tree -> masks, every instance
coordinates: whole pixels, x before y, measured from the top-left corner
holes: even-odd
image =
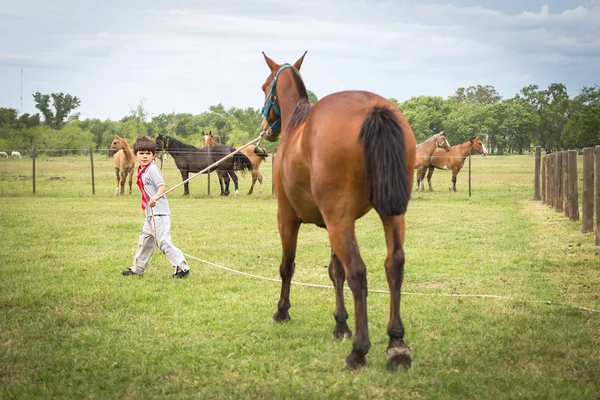
[[[69,94],[58,93],[46,94],[41,94],[39,91],[33,94],[37,109],[41,112],[44,117],[46,123],[53,129],[58,130],[63,126],[67,117],[71,111],[80,106],[80,99]],[[50,108],[50,97],[53,101],[52,105],[56,111],[53,112]]]
[[[579,94],[571,102],[571,108],[569,114],[569,120],[562,131],[561,138],[564,145],[569,148],[574,148],[593,147],[600,143],[600,86],[596,85],[593,87],[586,87],[582,88]]]
[[[561,135],[568,122],[568,117],[570,106],[570,101],[567,91],[566,86],[562,84],[553,83],[545,90],[539,90],[538,85],[532,85],[522,88],[519,94],[516,95],[515,99],[522,99],[528,102],[533,108],[539,117],[540,123],[532,132],[532,138],[538,144],[548,153],[563,146]]]
[[[442,97],[430,96],[414,97],[400,104],[399,107],[403,112],[407,119],[413,131],[418,142],[422,142],[432,135],[442,131],[442,123],[450,113],[453,107],[450,101],[445,101]]]
[[[476,86],[471,86],[466,89],[462,87],[457,89],[454,96],[459,103],[473,103],[484,106],[486,105],[495,104],[501,101],[502,97],[499,95],[494,87],[490,85],[482,86],[478,85]]]
[[[315,104],[319,99],[318,98],[315,94],[315,93],[309,90],[307,90],[309,102],[310,102],[311,106]]]

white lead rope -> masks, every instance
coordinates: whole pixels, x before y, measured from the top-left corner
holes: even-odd
[[[433,297],[460,297],[483,298],[512,301],[524,303],[541,303],[551,305],[574,308],[585,311],[596,313],[600,313],[600,310],[569,304],[559,303],[543,300],[527,300],[517,299],[506,296],[482,294],[438,293],[430,293],[408,292],[402,291],[402,295],[428,296]],[[185,257],[237,274],[252,278],[273,282],[281,283],[281,279],[268,278],[240,271],[213,263],[184,253]],[[291,284],[302,286],[330,289],[335,289],[334,286],[328,285],[314,284],[291,281]],[[368,289],[369,293],[376,293],[389,294],[389,291]]]

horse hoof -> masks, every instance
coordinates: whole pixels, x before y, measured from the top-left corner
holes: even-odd
[[[282,323],[290,321],[291,318],[290,317],[289,313],[285,312],[281,312],[277,311],[273,316],[273,321],[276,323]]]
[[[352,336],[352,331],[345,322],[342,324],[336,325],[333,332],[333,338],[336,339],[340,339],[351,338]]]
[[[367,361],[366,356],[360,356],[356,355],[352,352],[346,359],[346,370],[355,370],[359,368],[365,367],[367,365]]]
[[[387,369],[390,371],[396,371],[399,367],[403,367],[404,371],[411,367],[412,360],[410,356],[410,349],[405,345],[401,347],[389,348],[387,352]]]

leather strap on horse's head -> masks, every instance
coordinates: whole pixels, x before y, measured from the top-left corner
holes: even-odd
[[[276,103],[275,88],[278,76],[283,70],[293,66],[290,64],[285,64],[280,67],[272,81],[270,89],[265,99],[265,103],[262,110],[262,114],[264,119],[273,133],[279,133],[281,130],[281,114],[279,108]],[[271,109],[271,107],[277,116],[277,119],[271,123],[268,119],[268,115]]]

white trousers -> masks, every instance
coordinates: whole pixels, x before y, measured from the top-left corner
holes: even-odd
[[[187,262],[181,250],[174,246],[171,240],[170,227],[170,216],[166,215],[156,215],[153,217],[145,217],[142,229],[140,234],[138,247],[133,262],[132,271],[137,274],[143,275],[148,265],[150,259],[156,247],[157,241],[159,249],[163,252],[174,268],[180,267],[183,270],[188,270]],[[156,240],[155,239],[155,232],[154,223],[156,226]]]

